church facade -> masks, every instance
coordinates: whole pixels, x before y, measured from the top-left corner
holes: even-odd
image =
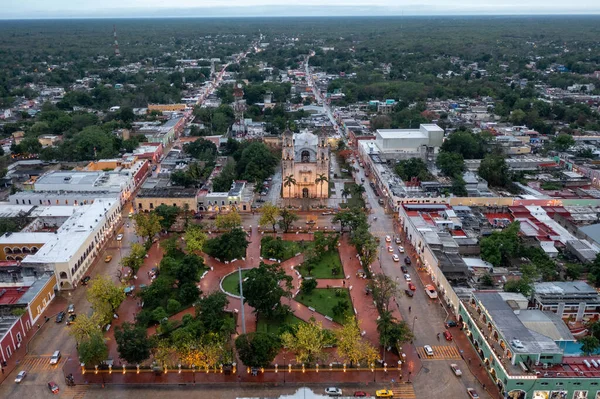
[[[283,198],[328,198],[329,188],[330,154],[325,134],[316,135],[308,132],[296,133],[286,130],[283,135],[282,146],[282,190]],[[286,185],[286,182],[292,183]]]

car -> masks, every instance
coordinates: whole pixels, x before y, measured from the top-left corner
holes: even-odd
[[[425,290],[430,299],[434,299],[438,297],[437,292],[434,286],[430,284],[429,284],[425,286]]]
[[[15,383],[21,383],[26,376],[27,376],[27,372],[25,370],[21,370],[17,375],[15,379]]]
[[[117,241],[121,241],[123,238],[123,234],[121,233],[117,235],[116,238]]]
[[[66,324],[68,325],[73,324],[77,316],[73,313],[74,314],[70,314],[67,320]]]
[[[89,276],[84,276],[80,281],[81,284],[83,285],[87,285],[88,283],[91,279],[91,277]]]
[[[479,399],[479,395],[478,394],[475,390],[476,389],[471,388],[467,388],[467,392],[470,398],[475,399]]]
[[[363,391],[355,391],[353,395],[355,397],[366,397],[370,396],[369,394]]]
[[[104,260],[106,262],[104,263],[108,263],[112,260],[112,256],[111,255],[107,255]]]
[[[383,390],[377,390],[376,393],[376,397],[379,398],[391,398],[393,397],[393,393],[391,390],[385,389],[381,389]]]
[[[448,341],[452,341],[453,337],[451,333],[450,332],[446,330],[443,334],[445,339]]]
[[[404,275],[404,279],[408,282],[412,281],[411,280],[411,278],[410,274],[406,273]]]
[[[388,252],[393,253],[394,251],[393,247],[392,246],[388,246]]]
[[[47,383],[47,385],[50,391],[54,394],[58,394],[59,392],[59,387],[55,382],[51,381]]]
[[[334,212],[328,211],[324,212],[322,212],[322,215],[327,216],[325,215],[330,215]]]
[[[61,358],[61,354],[58,350],[54,352],[50,358],[50,364],[53,365],[57,365],[59,362]]]
[[[398,249],[400,253],[404,253],[405,251],[404,247],[403,246],[399,246]]]
[[[450,320],[445,323],[446,328],[455,327],[459,326],[457,322],[453,320]]]
[[[311,225],[316,223],[316,221],[314,220],[310,220],[305,223]]]
[[[405,293],[408,297],[412,297],[414,296],[414,292],[412,291],[413,290],[407,289],[404,291]]]
[[[402,243],[400,238],[398,237],[396,237],[395,242],[398,246],[400,244]]]
[[[396,254],[394,254],[393,257],[393,261],[395,262],[399,262],[400,259],[398,255]]]
[[[262,191],[260,194],[260,195],[264,195],[263,196],[268,194],[268,192],[266,191]]]
[[[325,389],[325,393],[329,396],[333,396],[337,397],[342,396],[342,391],[340,388],[334,387],[329,387]]]
[[[403,265],[400,267],[402,272],[404,273],[408,273],[408,271],[407,267],[406,267]]]
[[[74,313],[74,304],[69,304],[68,307],[67,312],[70,313]]]
[[[408,285],[409,290],[414,291],[416,291],[416,286],[411,282],[409,282]]]
[[[67,312],[61,311],[56,316],[55,322],[58,323],[62,323],[63,319],[64,320],[66,313]]]
[[[423,347],[426,355],[429,356],[433,356],[434,354],[432,347],[430,345],[426,345]]]
[[[450,364],[450,367],[453,372],[456,376],[462,376],[462,371],[459,369],[457,364]]]
[[[411,260],[408,256],[406,257],[405,257],[404,261],[406,265],[410,265],[411,264]]]
[[[386,234],[385,241],[387,242],[391,242],[392,240],[391,236],[387,235]]]
[[[132,218],[134,214],[132,213],[134,212],[129,212],[128,217],[128,218]]]

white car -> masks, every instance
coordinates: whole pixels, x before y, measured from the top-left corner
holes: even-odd
[[[27,373],[25,370],[21,370],[17,375],[15,379],[15,383],[21,383],[25,377],[26,377]]]
[[[116,240],[118,241],[121,241],[123,238],[123,234],[119,234],[116,236]]]
[[[328,396],[335,397],[333,396],[338,397],[342,396],[342,390],[339,388],[333,387],[329,387],[325,389],[325,392]]]
[[[400,243],[401,245],[401,240],[398,236],[395,240],[395,243],[399,245]]]
[[[398,249],[400,253],[404,253],[405,251],[404,247],[400,246],[399,245]]]
[[[478,394],[475,390],[476,389],[471,388],[467,388],[467,392],[470,398],[475,399],[479,399],[479,395]]]
[[[427,356],[433,356],[434,354],[432,347],[429,345],[425,345],[424,348],[424,350]]]
[[[386,243],[387,242],[391,242],[392,241],[391,236],[387,235],[385,238]]]
[[[407,282],[410,282],[411,281],[411,277],[410,274],[406,273],[405,275],[404,273],[404,277]]]
[[[388,252],[393,253],[394,251],[393,247],[392,246],[388,246]]]
[[[457,364],[450,364],[450,367],[454,374],[459,377],[462,376],[462,371],[459,369]]]
[[[393,261],[395,262],[399,262],[400,260],[399,256],[396,254],[394,254],[393,257]]]

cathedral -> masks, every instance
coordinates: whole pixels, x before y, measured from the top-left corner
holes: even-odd
[[[330,168],[329,151],[326,137],[324,133],[317,135],[307,132],[293,133],[288,129],[283,134],[282,163],[282,179],[283,185],[282,190],[283,198],[328,198],[329,186],[329,172]]]

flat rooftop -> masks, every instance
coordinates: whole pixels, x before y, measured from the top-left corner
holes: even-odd
[[[170,187],[157,187],[153,188],[143,188],[136,197],[143,198],[191,198],[197,196],[198,189],[194,188]]]
[[[11,218],[20,216],[23,214],[28,214],[35,206],[29,205],[14,205],[7,202],[0,202],[0,218]]]
[[[20,299],[27,291],[30,287],[0,287],[0,305],[5,305],[18,303]]]
[[[418,129],[378,129],[377,132],[383,139],[396,139],[407,138],[405,139],[414,138],[428,138],[428,134]]]

